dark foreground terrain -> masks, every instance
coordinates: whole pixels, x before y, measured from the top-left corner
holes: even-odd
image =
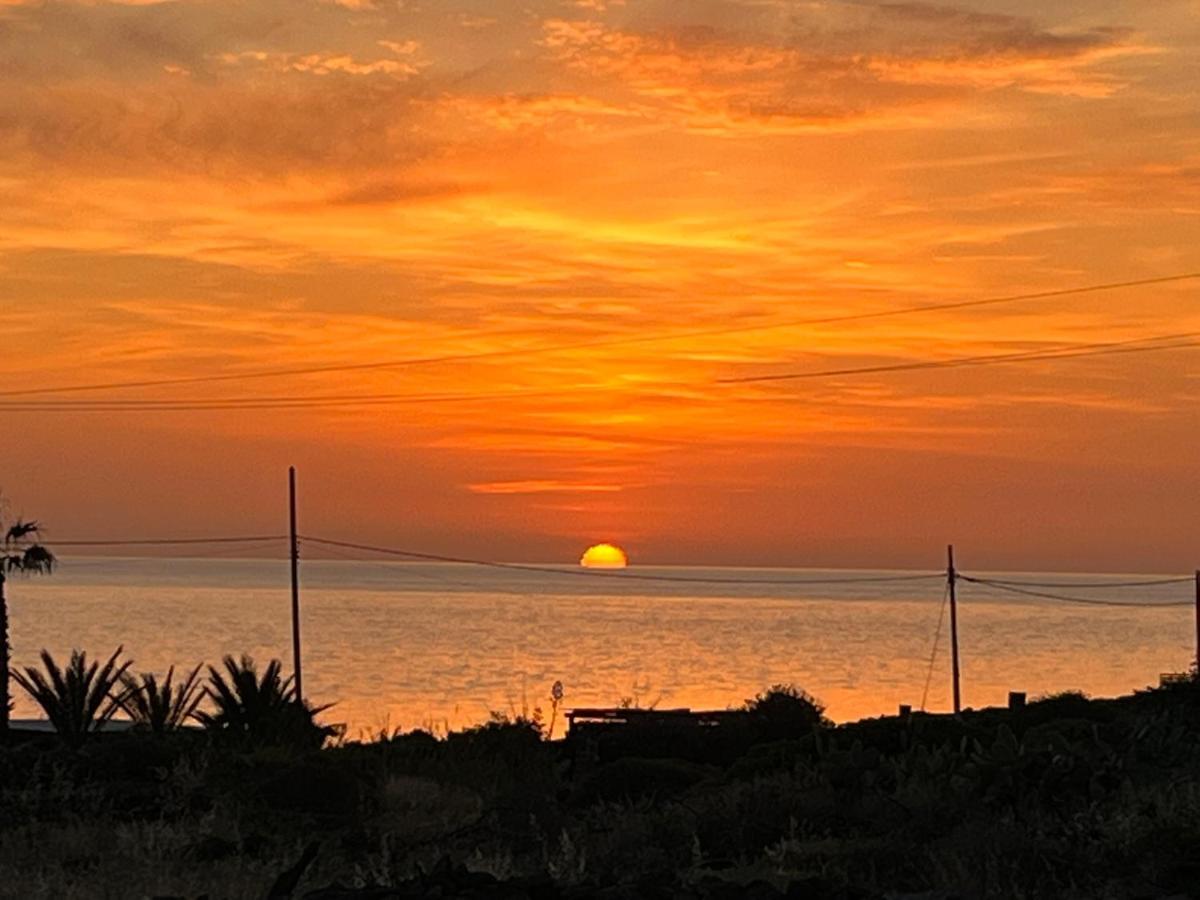
[[[568,741],[544,741],[534,723],[497,722],[440,740],[418,732],[305,750],[292,745],[230,745],[203,732],[103,734],[71,750],[52,735],[14,737],[0,751],[0,896],[16,898],[397,898],[406,897],[613,898],[1139,898],[1200,897],[1200,685],[1193,679],[1117,700],[1091,701],[1075,694],[1049,698],[1021,710],[870,720],[832,728],[801,696],[772,693],[716,726],[654,724],[580,731]]]

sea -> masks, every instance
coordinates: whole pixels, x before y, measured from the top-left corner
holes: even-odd
[[[305,559],[301,568],[302,673],[305,696],[315,704],[332,704],[321,720],[344,726],[350,739],[417,728],[442,733],[485,722],[492,716],[539,715],[561,735],[565,710],[580,707],[730,709],[775,684],[794,684],[820,699],[835,722],[896,713],[901,703],[935,712],[951,709],[951,658],[945,578],[929,572],[650,567],[591,574],[575,568],[506,569],[454,564]],[[189,670],[198,663],[217,664],[226,654],[248,654],[261,664],[275,657],[292,669],[291,602],[288,560],[68,557],[52,576],[8,581],[14,665],[35,665],[43,648],[63,660],[74,647],[105,658],[120,646],[137,671]],[[984,574],[1018,584],[1021,594],[969,581],[957,585],[963,705],[976,708],[1006,703],[1010,690],[1037,696],[1069,690],[1110,697],[1157,684],[1162,674],[1186,670],[1195,657],[1194,586],[1187,581],[1139,587],[1121,586],[1170,576]],[[38,710],[14,684],[16,718],[38,718]],[[1098,605],[1037,596],[1031,593],[1127,605]],[[562,683],[562,703],[552,701],[555,682]]]

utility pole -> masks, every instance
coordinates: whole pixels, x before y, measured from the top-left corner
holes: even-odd
[[[289,468],[289,507],[292,616],[292,634],[294,669],[294,683],[297,702],[303,703],[301,652],[300,612],[299,591],[299,545],[297,524],[296,470],[294,466]]]
[[[958,575],[955,567],[954,546],[949,544],[947,574],[950,606],[952,659],[953,694],[954,714],[958,715],[961,711],[961,697],[960,666],[957,609],[957,585]]]

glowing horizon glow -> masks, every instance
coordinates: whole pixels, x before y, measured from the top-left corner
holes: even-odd
[[[580,566],[587,568],[619,569],[628,567],[628,556],[621,548],[609,543],[601,543],[588,548],[580,559]]]

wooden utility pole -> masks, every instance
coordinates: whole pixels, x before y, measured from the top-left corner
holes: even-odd
[[[299,594],[299,544],[297,526],[296,467],[289,467],[289,507],[292,617],[292,634],[295,690],[297,702],[303,702],[301,652],[300,609]]]
[[[948,546],[948,564],[947,573],[950,607],[952,658],[953,697],[954,712],[957,716],[961,711],[961,697],[960,666],[957,609],[957,572],[955,567],[954,550],[953,544]]]

